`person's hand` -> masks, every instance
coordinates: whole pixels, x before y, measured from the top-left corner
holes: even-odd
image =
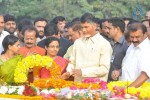
[[[81,69],[72,69],[73,75],[75,77],[77,77],[82,76],[82,72]]]
[[[66,72],[62,74],[60,78],[63,79],[67,79],[71,76],[69,72]]]
[[[112,71],[112,72],[111,76],[113,80],[117,80],[120,75],[120,70],[116,70]]]

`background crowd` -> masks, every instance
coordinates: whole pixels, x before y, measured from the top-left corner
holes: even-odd
[[[80,82],[84,79],[89,77],[98,78],[107,82],[120,80],[127,81],[134,81],[130,86],[138,87],[146,81],[149,81],[150,73],[150,64],[149,60],[150,56],[150,11],[148,11],[144,20],[140,21],[129,18],[124,17],[124,18],[115,17],[107,19],[101,19],[96,17],[90,13],[85,13],[80,17],[75,18],[68,22],[66,20],[63,16],[57,16],[50,20],[40,17],[36,18],[33,23],[28,19],[24,18],[17,22],[15,16],[9,14],[1,15],[0,16],[0,76],[1,80],[7,82],[7,78],[10,77],[9,73],[11,70],[12,74],[15,68],[16,67],[9,69],[5,66],[9,60],[21,55],[24,57],[31,55],[39,54],[43,56],[47,56],[53,59],[59,66],[61,70],[61,78],[64,79]],[[41,71],[41,78],[48,78],[50,69],[42,68]],[[30,68],[29,73],[35,71]]]

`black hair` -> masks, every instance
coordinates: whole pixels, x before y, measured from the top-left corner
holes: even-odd
[[[26,31],[35,31],[36,33],[36,37],[38,37],[38,33],[37,29],[33,26],[31,25],[27,25],[29,26],[25,26],[22,31],[23,36],[24,36]]]
[[[71,21],[68,27],[68,28],[72,28],[73,31],[81,31],[82,29],[82,27],[80,21],[73,21],[72,23]]]
[[[49,23],[49,25],[48,23],[44,29],[44,33],[46,37],[47,36],[58,35],[58,31],[59,33],[57,25],[54,23]]]
[[[143,34],[145,34],[147,31],[147,29],[145,25],[139,22],[137,22],[130,24],[128,27],[128,32],[130,33],[131,32],[135,32],[140,29],[141,29]]]
[[[134,23],[138,23],[140,21],[136,20],[133,19],[128,21],[130,22],[127,24],[127,28],[130,24]]]
[[[4,54],[8,49],[9,44],[10,45],[13,45],[20,39],[13,35],[8,35],[3,39],[2,43],[2,47],[3,45],[4,51],[0,54]]]
[[[24,18],[26,19],[22,19],[18,24],[18,28],[17,26],[19,32],[21,32],[22,31],[24,27],[31,25],[33,26],[32,22],[28,19]]]
[[[128,17],[123,17],[122,19],[123,21],[130,20],[128,21],[133,20],[132,18]]]
[[[106,21],[108,21],[108,19],[100,19],[98,22],[99,25],[102,30],[102,23]]]
[[[70,22],[79,21],[81,20],[79,19],[81,18],[77,17],[71,20],[73,21]]]
[[[86,13],[82,15],[80,19],[81,23],[85,23],[86,22],[90,23],[93,22],[91,23],[96,23],[96,21],[95,16],[94,16],[90,13]]]
[[[67,22],[64,27],[65,28],[69,28],[71,23],[72,22]]]
[[[4,15],[4,21],[5,23],[9,21],[15,21],[16,23],[16,20],[14,16],[9,14],[5,14],[7,15]]]
[[[150,19],[149,19],[142,20],[142,23],[145,22],[147,22],[148,20],[149,24],[150,27]]]
[[[125,36],[124,34],[126,40],[127,42],[130,37],[130,35],[128,31],[126,34],[125,32]]]
[[[115,27],[119,27],[122,33],[124,33],[125,28],[125,24],[123,20],[119,18],[115,17],[116,18],[112,18],[108,20],[109,23],[113,23],[111,24]]]
[[[50,23],[55,23],[56,24],[60,21],[65,21],[66,19],[62,16],[56,16],[56,17],[52,19]]]
[[[45,18],[39,17],[35,19],[34,22],[34,26],[36,22],[41,21],[46,21],[44,22],[48,23],[48,20]]]
[[[45,41],[45,46],[48,47],[49,47],[49,44],[54,41],[58,41],[58,42],[60,46],[60,40],[58,38],[51,36],[52,37],[48,37]]]

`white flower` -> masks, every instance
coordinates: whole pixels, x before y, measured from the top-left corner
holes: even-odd
[[[16,91],[16,88],[9,88],[8,90],[8,94],[11,94]]]
[[[0,94],[4,94],[7,93],[8,89],[6,86],[2,86],[0,89]]]
[[[21,88],[20,86],[17,92],[17,94],[22,95],[25,88],[23,87],[25,86],[21,86]]]
[[[55,89],[51,89],[50,91],[49,89],[49,93],[54,94],[56,93]]]
[[[65,94],[66,99],[71,99],[72,97],[72,93],[70,91],[66,96]]]
[[[37,95],[40,95],[40,91],[37,87],[36,89]]]
[[[41,91],[41,93],[48,94],[49,94],[49,91],[46,89],[45,89]]]

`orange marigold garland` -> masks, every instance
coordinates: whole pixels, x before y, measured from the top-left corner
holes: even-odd
[[[95,82],[95,84],[91,83],[82,83],[70,81],[63,80],[59,78],[55,79],[57,78],[50,78],[48,79],[43,79],[35,80],[33,83],[34,86],[41,88],[49,88],[50,87],[57,88],[72,87],[72,86],[76,88],[83,88],[83,89],[87,88],[96,89],[100,89],[101,88],[100,84],[96,84]]]

